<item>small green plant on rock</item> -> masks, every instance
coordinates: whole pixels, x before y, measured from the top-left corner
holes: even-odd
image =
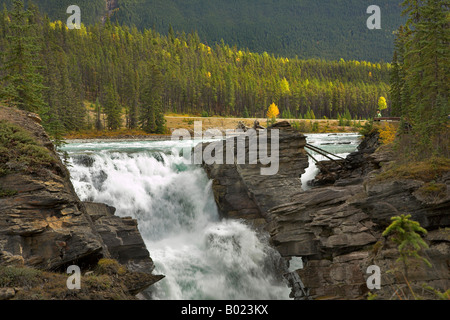
[[[392,269],[387,272],[400,277],[399,281],[402,277],[414,300],[421,299],[415,292],[410,281],[409,272],[413,266],[418,267],[422,261],[427,267],[432,267],[431,263],[422,254],[422,250],[430,248],[428,245],[423,239],[421,235],[427,235],[427,230],[420,226],[420,225],[417,221],[411,220],[411,215],[402,215],[391,218],[392,222],[385,230],[382,234],[382,236],[386,237],[396,245],[399,256],[396,262],[401,265]],[[401,300],[409,298],[398,285],[394,293]]]
[[[419,223],[410,219],[411,215],[403,215],[397,216],[391,218],[392,222],[387,229],[383,232],[382,236],[390,236],[392,241],[398,245],[398,251],[400,255],[396,262],[402,262],[404,266],[405,276],[408,277],[408,263],[411,258],[415,258],[422,261],[431,268],[431,263],[425,258],[418,253],[423,249],[428,249],[428,246],[419,233],[426,235],[427,231],[421,227]]]

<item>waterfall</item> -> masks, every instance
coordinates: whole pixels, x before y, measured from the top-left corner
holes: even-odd
[[[81,200],[106,203],[117,208],[116,214],[120,216],[130,216],[138,220],[138,226],[156,267],[155,273],[165,274],[165,278],[150,288],[152,298],[168,300],[177,299],[264,300],[289,299],[290,290],[281,272],[288,272],[284,261],[276,250],[268,245],[268,239],[253,230],[241,220],[220,220],[212,192],[211,183],[201,167],[192,165],[180,154],[183,147],[193,147],[194,141],[182,141],[149,141],[89,142],[68,144],[63,149],[69,156],[68,165],[74,187]],[[307,136],[309,143],[344,157],[357,148],[359,136],[355,134],[312,134]],[[307,184],[319,171],[310,158],[310,166],[301,177],[304,189],[308,189]],[[302,267],[301,258],[292,258],[291,271]],[[301,280],[292,275],[288,280],[303,291]],[[313,155],[319,160],[324,160],[320,155]]]
[[[69,155],[68,165],[74,187],[81,200],[106,203],[117,208],[116,214],[120,216],[130,216],[138,220],[138,226],[156,267],[155,273],[165,274],[165,278],[150,288],[152,299],[185,299],[260,300],[289,299],[290,290],[280,271],[284,261],[276,251],[268,245],[268,240],[241,221],[235,220],[220,220],[212,192],[211,183],[201,167],[189,164],[180,154],[180,149],[193,141],[157,141],[123,142],[102,142],[74,143],[66,145],[63,150]]]

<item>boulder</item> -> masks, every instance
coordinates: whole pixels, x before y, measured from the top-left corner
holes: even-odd
[[[94,223],[95,228],[106,246],[112,258],[116,260],[121,264],[126,266],[131,271],[151,274],[154,268],[154,264],[147,249],[137,226],[137,220],[127,217],[122,218],[114,215],[115,208],[107,205],[98,203],[84,202],[87,212],[91,217]]]

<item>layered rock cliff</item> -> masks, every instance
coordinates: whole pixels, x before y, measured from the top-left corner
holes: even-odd
[[[293,130],[287,122],[283,122],[269,129],[267,133],[267,144],[261,151],[259,143],[257,149],[252,151],[249,145],[249,137],[246,138],[243,152],[246,156],[245,163],[237,162],[239,148],[236,137],[231,139],[233,145],[232,154],[234,164],[209,165],[203,164],[207,174],[213,181],[213,190],[221,215],[228,218],[243,218],[254,221],[255,223],[262,222],[268,210],[273,207],[291,201],[292,196],[302,191],[300,177],[308,166],[308,158],[304,148],[306,141],[305,136]],[[283,151],[278,154],[278,169],[276,174],[262,175],[261,168],[268,167],[270,164],[262,165],[260,157],[262,152],[267,152],[269,156],[272,145],[272,129],[279,130],[279,150]],[[214,142],[219,145],[224,151],[223,157],[227,157],[226,141]],[[256,164],[249,164],[251,151],[257,153]],[[259,132],[256,132],[256,137],[259,137]],[[202,146],[205,148],[207,144]]]
[[[430,248],[424,252],[433,266],[429,268],[422,264],[412,269],[408,276],[408,284],[426,297],[435,298],[432,292],[421,287],[424,283],[442,292],[450,287],[449,261],[450,251],[450,239],[448,229],[450,222],[450,195],[448,187],[450,180],[449,174],[439,177],[439,182],[447,187],[438,198],[426,198],[420,191],[426,182],[412,179],[379,179],[379,174],[392,158],[390,152],[379,148],[377,133],[363,140],[357,151],[339,162],[321,162],[321,171],[313,183],[314,187],[307,191],[301,190],[300,177],[308,164],[302,148],[306,138],[299,134],[294,134],[288,126],[280,125],[280,136],[288,137],[288,143],[280,143],[280,159],[288,173],[288,180],[281,169],[279,176],[252,176],[249,180],[243,172],[256,172],[256,168],[247,169],[247,165],[204,165],[209,177],[214,180],[214,190],[218,204],[224,216],[252,219],[259,217],[258,224],[270,234],[272,243],[284,258],[303,257],[304,268],[296,271],[311,297],[317,299],[359,299],[366,298],[369,290],[366,283],[368,266],[375,265],[381,267],[382,289],[373,291],[379,298],[388,299],[400,289],[406,296],[410,293],[405,280],[392,272],[396,267],[397,249],[380,235],[390,223],[390,217],[408,213],[429,232],[425,238]],[[251,203],[252,215],[246,215],[247,203]]]
[[[146,274],[141,283],[132,283],[134,295],[163,277],[152,274],[154,266],[137,227],[137,223],[134,219],[114,216],[114,209],[102,204],[84,203],[79,200],[70,181],[69,172],[56,154],[52,143],[40,124],[36,115],[0,106],[0,266],[24,266],[42,270],[64,272],[69,265],[77,265],[85,272],[96,268],[98,261],[103,258],[115,259],[131,272]]]

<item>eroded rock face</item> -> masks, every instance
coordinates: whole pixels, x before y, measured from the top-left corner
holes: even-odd
[[[210,177],[214,179],[214,190],[219,206],[226,212],[243,212],[246,203],[252,202],[254,211],[258,209],[261,217],[260,223],[271,236],[272,243],[284,257],[303,257],[304,269],[296,270],[312,298],[345,299],[365,299],[369,290],[366,283],[368,266],[377,265],[381,268],[383,289],[376,292],[380,298],[390,299],[396,286],[405,284],[404,280],[387,272],[397,267],[398,252],[380,235],[391,222],[389,218],[403,214],[411,214],[412,218],[429,231],[425,239],[431,247],[425,252],[433,266],[431,269],[422,264],[407,276],[410,284],[419,288],[423,282],[443,292],[450,286],[449,261],[450,237],[447,228],[450,224],[450,206],[449,179],[444,177],[441,182],[447,185],[447,195],[431,202],[418,191],[425,183],[414,180],[378,180],[376,174],[393,158],[389,151],[378,150],[378,137],[375,133],[363,141],[357,151],[343,160],[336,162],[322,161],[322,170],[313,183],[314,187],[307,191],[302,191],[298,177],[304,172],[306,157],[302,160],[302,152],[296,148],[304,146],[304,138],[298,135],[288,135],[292,140],[280,148],[280,155],[294,152],[295,156],[284,155],[287,176],[280,171],[280,176],[266,179],[247,173],[251,170],[236,167],[205,166]],[[241,206],[236,210],[230,200],[236,199]],[[264,197],[264,192],[273,193],[274,197]],[[245,214],[236,216],[246,218]],[[256,172],[256,168],[251,168],[252,172]],[[286,184],[282,182],[288,176]],[[294,139],[301,141],[295,144]]]
[[[305,136],[293,130],[289,124],[283,122],[268,130],[267,150],[271,150],[272,136],[271,130],[277,129],[279,133],[279,162],[278,173],[274,175],[261,175],[261,168],[270,166],[261,165],[260,161],[261,149],[259,143],[257,151],[258,156],[257,160],[258,164],[249,164],[249,147],[247,138],[245,148],[246,164],[237,164],[237,149],[236,138],[234,139],[235,147],[232,155],[236,164],[203,164],[209,178],[213,179],[213,190],[220,212],[224,217],[237,218],[243,218],[259,223],[264,222],[263,218],[269,209],[275,206],[291,201],[292,196],[301,192],[301,175],[308,166],[308,159],[303,147],[307,144]],[[224,145],[223,149],[226,157],[226,149]]]
[[[371,136],[360,145],[359,150],[342,162],[346,169],[329,162],[324,165],[328,170],[323,170],[316,180],[316,184],[321,186],[296,195],[293,202],[269,210],[267,230],[271,233],[274,244],[284,256],[302,256],[306,261],[304,269],[297,271],[312,296],[318,298],[336,298],[353,299],[364,298],[369,290],[366,283],[368,266],[376,265],[381,268],[383,288],[376,292],[380,298],[389,299],[394,292],[395,285],[405,284],[404,280],[387,271],[398,268],[396,261],[398,257],[398,251],[380,235],[391,222],[390,217],[411,213],[413,220],[417,221],[430,232],[425,238],[431,247],[425,252],[434,268],[428,268],[423,263],[409,272],[408,280],[417,290],[424,283],[442,291],[448,290],[450,276],[448,265],[450,242],[449,233],[442,230],[450,225],[450,195],[447,188],[447,195],[436,201],[431,202],[421,197],[418,191],[425,182],[407,179],[401,180],[379,180],[376,175],[392,157],[388,151],[375,151],[376,146],[375,137]]]
[[[333,187],[317,190],[313,189],[299,194],[295,197],[296,201],[268,210],[268,224],[266,228],[272,236],[273,243],[283,256],[299,256],[317,259],[328,258],[350,251],[354,248],[360,248],[377,241],[376,236],[372,229],[373,225],[369,220],[367,214],[349,205],[354,197],[363,190],[361,186],[343,187]]]
[[[53,145],[41,125],[26,113],[15,109],[0,107],[0,119],[17,125],[29,132],[38,145],[47,149],[53,163],[32,169],[21,166],[19,162],[7,164],[9,169],[7,173],[0,177],[0,191],[9,190],[0,199],[0,265],[26,266],[51,271],[64,271],[70,265],[78,265],[83,270],[88,270],[97,264],[99,258],[114,258],[126,266],[130,271],[151,274],[154,266],[137,227],[137,221],[114,216],[115,209],[102,204],[85,204],[79,200],[70,181],[69,173],[55,152]],[[146,279],[145,283],[133,283],[134,294],[151,284]],[[155,276],[151,280],[155,282],[163,277]]]
[[[20,167],[20,163],[7,163],[10,169],[8,174],[0,177],[0,187],[4,190],[13,190],[15,195],[0,198],[0,250],[13,256],[22,256],[25,265],[48,270],[57,270],[71,264],[87,265],[94,264],[103,256],[108,256],[108,252],[98,233],[94,231],[92,221],[85,211],[74,191],[69,178],[69,173],[54,151],[51,141],[40,124],[29,117],[27,113],[12,109],[0,107],[0,120],[6,120],[15,124],[28,131],[39,145],[48,149],[50,155],[54,160],[52,166],[44,166],[32,171]]]
[[[128,270],[138,272],[151,273],[155,267],[137,226],[137,220],[128,217],[122,218],[114,215],[116,209],[105,204],[84,202],[87,212],[92,218],[96,230],[100,235],[108,250],[112,258],[116,260],[121,264],[126,266]]]

